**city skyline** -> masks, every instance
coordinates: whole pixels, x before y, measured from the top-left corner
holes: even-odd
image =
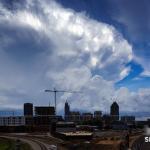
[[[41,1],[30,0],[20,1],[2,0],[0,3],[0,69],[0,110],[10,109],[21,109],[24,102],[31,102],[37,105],[54,105],[54,98],[53,94],[48,94],[43,91],[47,89],[69,90],[82,91],[82,93],[61,93],[57,95],[57,109],[59,114],[63,114],[64,104],[66,100],[71,104],[72,110],[91,111],[99,110],[109,112],[109,107],[115,99],[119,105],[121,112],[126,112],[131,114],[138,113],[141,117],[150,116],[149,108],[150,106],[150,67],[148,61],[150,57],[149,44],[149,28],[143,22],[148,22],[147,16],[150,9],[148,5],[148,1],[143,2],[139,1],[127,1],[122,4],[118,0],[112,1],[105,0],[93,2],[89,0],[85,1],[65,0],[50,1],[46,0]],[[143,13],[143,8],[148,11]],[[142,15],[146,17],[141,18]]]
[[[131,116],[136,118],[136,121],[142,121],[140,120],[147,121],[145,120],[149,119],[149,115],[148,117],[147,114],[139,114],[138,112],[133,113],[125,112],[121,112],[123,111],[119,110],[119,106],[116,101],[113,101],[111,105],[107,107],[109,108],[108,112],[99,110],[93,110],[95,111],[87,110],[83,111],[80,109],[72,109],[71,105],[69,104],[67,100],[66,101],[64,104],[64,108],[62,113],[60,114],[56,114],[54,113],[55,115],[59,115],[67,121],[66,119],[66,115],[70,115],[70,112],[73,117],[76,113],[77,114],[81,116],[83,115],[81,114],[87,114],[89,113],[93,115],[94,116],[96,112],[100,113],[101,117],[106,115],[107,116],[113,116],[115,113],[115,115],[118,119],[117,120],[122,117],[131,117]],[[49,108],[53,110],[54,108],[55,110],[55,106],[49,105],[41,105],[43,106],[34,105],[33,103],[27,102],[26,104],[25,102],[21,109],[0,110],[0,117],[11,117],[26,116],[32,116],[36,115],[36,109],[40,107],[40,108],[45,109]],[[144,115],[146,116],[144,117],[143,117]]]

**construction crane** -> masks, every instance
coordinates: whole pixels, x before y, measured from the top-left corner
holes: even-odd
[[[55,108],[55,114],[57,114],[56,111],[56,104],[57,106],[56,97],[57,93],[82,93],[79,91],[70,91],[62,90],[58,90],[55,88],[52,90],[48,90],[50,89],[45,90],[45,92],[53,92],[54,94]]]

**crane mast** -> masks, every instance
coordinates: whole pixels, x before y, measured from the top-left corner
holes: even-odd
[[[54,90],[50,90],[48,89],[44,91],[47,92],[54,93],[54,97],[55,107],[55,116],[57,113],[57,103],[56,98],[57,100],[57,94],[58,92],[63,93],[67,92],[68,93],[82,93],[79,91],[72,91],[60,90],[56,90],[56,88],[52,89]]]

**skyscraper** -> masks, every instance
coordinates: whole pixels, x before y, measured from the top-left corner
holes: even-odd
[[[64,116],[66,121],[68,120],[70,113],[70,107],[67,101],[65,103],[64,113],[65,112]]]
[[[33,116],[33,104],[31,103],[24,103],[24,116]]]
[[[112,118],[113,121],[115,121],[119,120],[119,106],[116,101],[114,102],[113,103],[110,108],[110,114]]]

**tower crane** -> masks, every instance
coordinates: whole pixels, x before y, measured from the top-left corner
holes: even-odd
[[[57,107],[56,97],[57,93],[82,93],[80,91],[76,91],[62,90],[57,90],[55,87],[53,90],[47,89],[46,88],[45,92],[55,93],[54,94],[55,108],[55,116],[57,114],[56,111],[57,111],[56,107]]]

